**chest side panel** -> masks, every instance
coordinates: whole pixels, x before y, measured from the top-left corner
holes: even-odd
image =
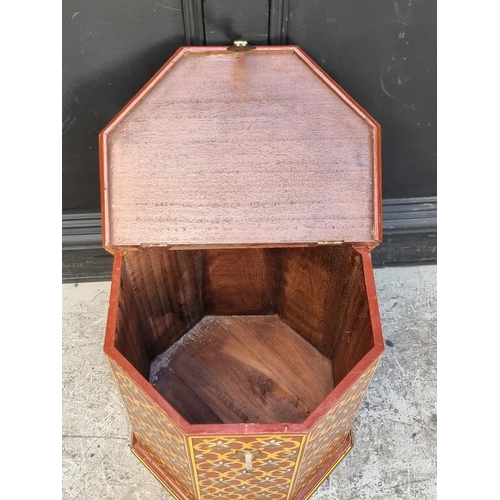
[[[310,432],[301,461],[293,490],[293,498],[310,482],[335,452],[342,442],[346,440],[358,411],[378,364],[378,359],[364,372],[358,380],[317,424]]]
[[[305,435],[276,435],[217,436],[203,437],[189,437],[190,445],[196,469],[195,473],[199,492],[199,499],[221,499],[250,500],[261,499],[285,500],[290,498],[290,487],[295,474],[298,460]],[[241,457],[241,453],[248,450],[257,450],[261,454],[252,461],[253,472],[246,473],[245,459]]]
[[[171,420],[167,417],[149,397],[144,394],[128,376],[114,363],[110,360],[110,364],[115,381],[118,387],[125,405],[135,437],[141,446],[156,462],[187,497],[194,500],[196,495],[187,448],[186,439]]]

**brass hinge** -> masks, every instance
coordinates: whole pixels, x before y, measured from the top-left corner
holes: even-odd
[[[139,246],[142,247],[146,248],[157,247],[168,247],[169,245],[165,243],[140,243]]]
[[[254,49],[257,47],[247,44],[249,43],[245,40],[235,40],[232,46],[228,47],[227,51],[228,50],[233,51],[240,51],[238,52],[249,51]]]
[[[342,240],[338,241],[319,241],[318,240],[317,245],[342,245],[344,241]]]

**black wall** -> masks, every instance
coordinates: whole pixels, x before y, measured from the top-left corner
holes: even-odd
[[[237,38],[243,38],[254,44],[292,44],[300,46],[383,126],[383,145],[384,242],[374,255],[374,261],[384,264],[433,261],[436,257],[436,3],[429,0],[253,0],[102,0],[64,0],[63,5],[63,134],[62,143],[63,165],[63,275],[67,280],[104,277],[101,264],[97,272],[88,259],[100,258],[99,217],[100,206],[97,139],[99,132],[181,45],[229,45]]]
[[[383,133],[383,198],[427,197],[436,195],[436,7],[434,1],[420,0],[395,1],[391,0],[314,0],[306,2],[302,0],[290,0],[290,16],[288,28],[288,42],[300,46],[338,83],[381,124]]]
[[[112,0],[108,1],[90,0],[64,0],[63,5],[63,55],[63,135],[62,139],[63,165],[63,210],[87,211],[100,209],[97,138],[100,131],[151,77],[156,71],[184,42],[184,30],[181,0]]]

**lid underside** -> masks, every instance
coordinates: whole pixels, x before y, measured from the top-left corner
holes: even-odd
[[[376,240],[374,208],[377,204],[375,154],[377,126],[316,72],[295,50],[259,50],[240,54],[221,49],[213,51],[184,50],[175,63],[165,67],[105,130],[102,137],[103,199],[105,226],[105,247],[147,245],[264,245],[308,244],[327,241],[368,242]]]

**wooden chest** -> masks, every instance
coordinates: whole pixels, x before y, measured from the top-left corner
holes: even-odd
[[[297,47],[268,47],[229,51],[227,47],[181,48],[101,133],[100,144],[104,246],[115,255],[107,329],[104,349],[130,419],[133,452],[176,499],[307,499],[352,447],[351,426],[384,350],[370,252],[381,241],[380,129],[378,124]]]

